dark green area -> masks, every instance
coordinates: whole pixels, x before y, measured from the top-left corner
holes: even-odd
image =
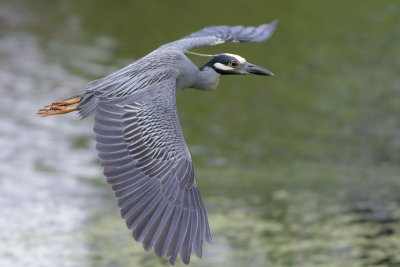
[[[256,77],[224,77],[217,91],[210,93],[186,90],[178,94],[178,105],[182,126],[195,164],[198,183],[206,203],[215,240],[213,245],[207,245],[203,260],[194,259],[192,266],[400,266],[400,167],[400,99],[400,4],[397,0],[339,1],[176,1],[102,1],[77,0],[72,2],[54,1],[37,1],[23,4],[43,16],[27,28],[40,37],[44,48],[54,61],[87,80],[94,79],[106,74],[72,64],[72,58],[81,56],[91,63],[110,66],[110,71],[146,54],[158,46],[206,26],[217,24],[260,24],[279,18],[280,24],[275,35],[266,43],[252,44],[231,44],[195,49],[207,53],[228,52],[238,54],[276,74],[274,78]],[[107,191],[99,196],[99,208],[94,208],[92,220],[88,222],[87,235],[92,266],[167,266],[167,262],[158,260],[152,253],[144,253],[140,245],[132,241],[115,207],[110,189],[103,182],[98,189]],[[78,43],[93,49],[106,47],[110,53],[108,57],[97,58],[64,46],[69,43]],[[87,147],[86,137],[74,140],[72,146]],[[203,60],[190,56],[200,64]]]
[[[286,161],[299,160],[372,163],[389,162],[400,162],[400,144],[398,135],[399,121],[395,115],[400,112],[397,71],[400,67],[399,45],[400,37],[398,30],[400,5],[393,1],[313,1],[246,1],[235,3],[228,1],[191,2],[171,1],[130,1],[99,1],[94,8],[92,1],[76,1],[70,10],[83,18],[82,25],[90,36],[104,35],[116,38],[118,45],[114,51],[116,58],[132,59],[140,57],[167,41],[172,41],[204,26],[216,24],[245,24],[250,25],[268,22],[275,18],[280,18],[280,25],[275,35],[268,43],[252,44],[230,44],[197,50],[216,53],[229,52],[240,54],[250,61],[270,69],[277,75],[273,78],[257,77],[225,77],[217,91],[211,94],[189,91],[179,94],[178,100],[182,123],[189,145],[203,147],[205,152],[200,155],[194,154],[195,161],[202,162],[208,158],[226,157],[235,164],[258,165],[271,160]]]

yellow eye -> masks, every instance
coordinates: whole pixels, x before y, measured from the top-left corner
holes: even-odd
[[[239,65],[238,61],[234,60],[233,60],[229,62],[229,66],[233,68],[235,68],[239,66]]]

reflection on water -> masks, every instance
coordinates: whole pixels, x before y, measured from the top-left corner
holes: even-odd
[[[50,61],[40,46],[40,40],[34,34],[20,31],[8,31],[0,37],[0,84],[2,96],[0,100],[0,145],[1,149],[0,164],[0,228],[0,266],[58,266],[61,260],[64,266],[79,266],[86,261],[88,250],[85,244],[85,234],[80,230],[88,214],[85,210],[93,190],[88,186],[80,181],[80,177],[99,177],[100,170],[91,163],[96,155],[91,141],[89,149],[73,149],[70,143],[76,138],[91,138],[91,131],[87,124],[75,124],[76,118],[66,117],[61,120],[54,119],[44,120],[35,115],[37,108],[52,97],[60,97],[85,83],[79,77],[69,74],[63,67]],[[6,4],[0,4],[0,20],[11,28],[25,23],[23,17],[18,16],[20,10]]]
[[[398,176],[398,168],[387,167],[359,169],[347,166],[329,166],[302,163],[283,166],[270,165],[257,171],[238,168],[226,168],[201,169],[198,174],[202,179],[199,183],[204,193],[214,240],[213,245],[206,245],[202,260],[193,259],[192,266],[310,266],[398,266],[400,245],[398,235],[400,228],[400,206]],[[167,262],[154,257],[152,253],[143,254],[141,245],[132,241],[118,218],[118,213],[111,201],[111,194],[107,194],[101,209],[94,210],[92,223],[88,229],[88,241],[91,248],[92,266],[165,266]],[[176,266],[184,266],[181,262]]]
[[[300,5],[298,1],[287,1],[291,4],[267,4],[272,17],[281,17],[281,24],[276,36],[266,45],[230,46],[202,50],[242,53],[257,64],[268,68],[278,74],[274,79],[226,77],[216,92],[209,94],[191,91],[182,92],[178,97],[181,120],[196,167],[197,180],[206,203],[215,243],[205,246],[203,259],[192,258],[191,266],[400,266],[400,207],[399,154],[398,92],[399,77],[393,71],[398,64],[399,47],[392,44],[400,37],[392,25],[398,25],[397,6],[393,1],[368,2],[356,1],[351,5],[361,12],[354,14],[325,2],[326,7],[315,4]],[[234,19],[216,20],[210,8],[222,5],[212,1],[193,4],[193,10],[204,15],[204,21],[193,21],[193,25],[177,24],[173,15],[164,18],[165,25],[160,25],[154,17],[160,18],[151,3],[130,2],[123,6],[116,2],[106,1],[94,9],[91,1],[31,1],[17,0],[0,2],[0,195],[0,266],[60,266],[129,266],[168,266],[167,262],[143,251],[141,245],[134,242],[120,217],[111,191],[105,183],[97,160],[90,120],[81,121],[73,115],[55,118],[40,118],[34,114],[42,104],[79,93],[88,81],[99,77],[169,40],[211,23],[237,23]],[[250,10],[258,20],[243,18],[244,25],[268,21],[263,8],[253,8],[266,3],[260,0],[251,8],[243,3],[224,8],[230,12]],[[161,4],[166,13],[175,14],[181,5]],[[335,27],[331,22],[345,23],[347,27]],[[150,34],[143,24],[154,30]]]

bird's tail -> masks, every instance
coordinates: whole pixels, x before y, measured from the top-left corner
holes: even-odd
[[[82,96],[75,96],[64,100],[52,103],[45,106],[41,109],[38,112],[39,115],[44,116],[57,115],[64,114],[76,111],[78,110],[78,106],[74,104],[76,104],[80,103],[82,99]]]

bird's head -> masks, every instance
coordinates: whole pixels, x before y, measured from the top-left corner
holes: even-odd
[[[273,73],[268,70],[250,63],[248,62],[241,56],[227,53],[219,54],[213,57],[210,61],[206,63],[203,67],[209,67],[218,73],[222,75],[236,75],[253,74],[260,75],[273,76]]]

